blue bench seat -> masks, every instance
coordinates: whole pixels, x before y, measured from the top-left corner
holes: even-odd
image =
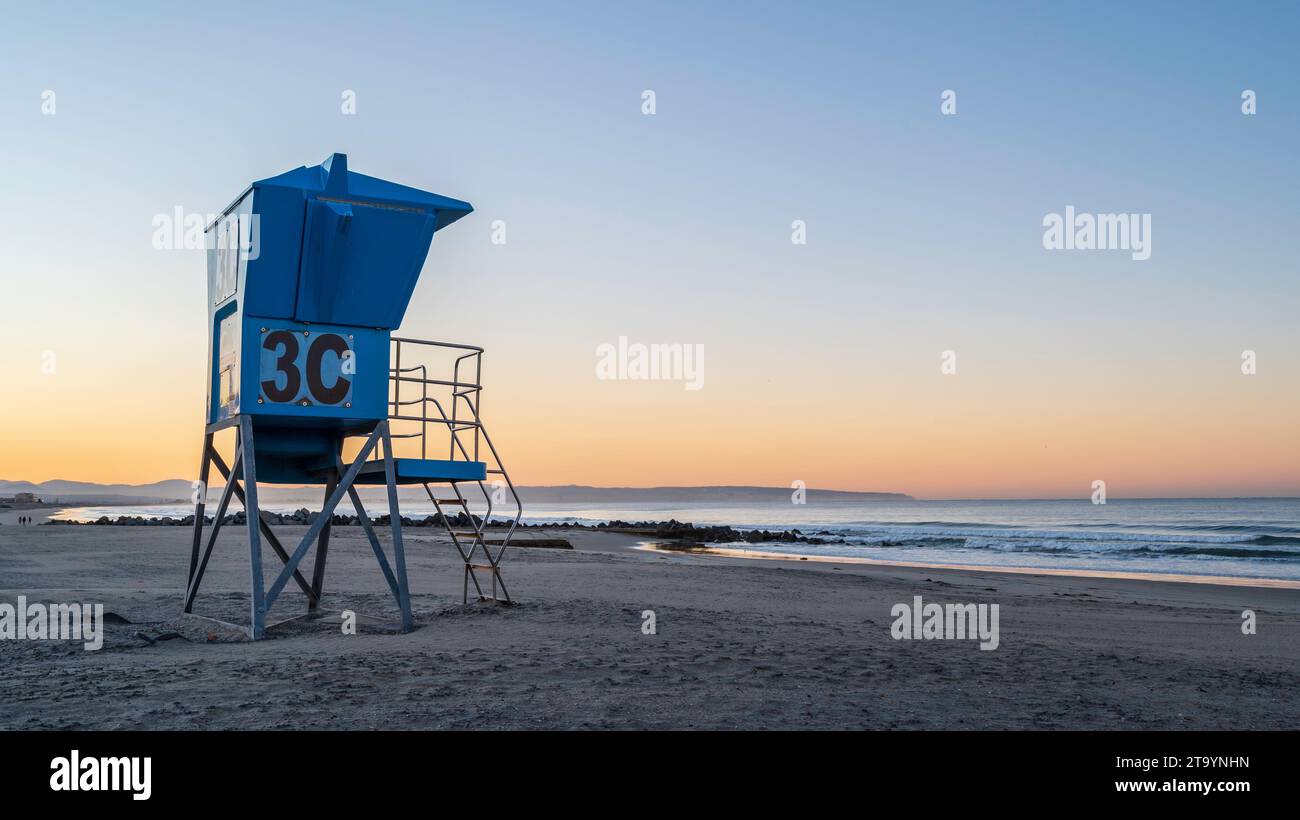
[[[395,463],[396,483],[400,485],[405,484],[419,484],[430,482],[481,481],[486,479],[486,463],[477,461],[417,459],[413,458],[396,458]],[[384,463],[381,459],[367,461],[362,467],[355,482],[359,485],[382,485],[386,484]]]

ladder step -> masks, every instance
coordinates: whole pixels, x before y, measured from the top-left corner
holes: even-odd
[[[476,538],[481,537],[479,533],[472,531],[449,531],[453,535],[460,537],[467,537]]]
[[[439,504],[450,504],[455,505],[468,506],[468,501],[457,498],[441,498],[435,500]]]
[[[467,570],[480,571],[494,571],[494,567],[489,564],[466,564]]]

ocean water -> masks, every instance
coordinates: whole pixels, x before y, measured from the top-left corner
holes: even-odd
[[[728,525],[741,529],[795,530],[833,542],[820,545],[791,542],[767,542],[754,547],[763,551],[803,555],[928,563],[1223,576],[1300,580],[1300,499],[1213,499],[1113,500],[1098,506],[1088,500],[872,501],[819,501],[806,504],[759,502],[717,504],[607,503],[593,504],[527,503],[524,523],[678,520],[703,525]],[[165,506],[87,507],[65,510],[58,517],[77,521],[128,515],[183,517],[193,508]],[[287,513],[301,507],[320,509],[319,495],[282,490],[262,493],[264,508]],[[432,503],[404,493],[402,515],[418,517],[433,513]],[[387,508],[371,489],[364,494],[371,515],[379,515]]]

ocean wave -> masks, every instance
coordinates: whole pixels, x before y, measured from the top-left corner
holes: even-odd
[[[1044,541],[1111,542],[1129,542],[1185,544],[1203,543],[1224,544],[1292,544],[1300,546],[1300,537],[1259,533],[1259,527],[1242,533],[1223,534],[1156,532],[1104,532],[1058,529],[1033,529],[1001,526],[997,527],[971,527],[965,526],[934,528],[910,524],[904,525],[883,524],[867,527],[817,528],[816,534],[866,539],[879,538],[889,539],[966,538],[1034,539]]]
[[[1137,539],[1124,541],[1068,538],[1046,539],[1035,537],[1011,538],[955,538],[948,535],[913,538],[864,538],[844,539],[845,546],[874,550],[885,549],[960,550],[1045,555],[1113,557],[1180,558],[1206,557],[1300,562],[1300,537],[1258,536],[1230,542]]]
[[[1263,524],[1229,524],[1202,523],[1198,524],[1160,524],[1158,529],[1179,532],[1204,533],[1208,534],[1229,533],[1257,534],[1263,532],[1273,535],[1300,534],[1300,527]],[[1148,531],[1154,528],[1150,524],[1114,522],[1076,522],[1066,526],[1094,529],[1121,529]]]

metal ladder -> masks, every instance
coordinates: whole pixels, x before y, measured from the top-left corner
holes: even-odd
[[[421,438],[421,457],[427,457],[427,424],[443,424],[449,432],[449,460],[481,461],[481,443],[486,445],[486,480],[448,482],[455,497],[437,497],[428,481],[423,486],[464,565],[463,602],[469,603],[469,590],[472,582],[478,600],[508,604],[513,603],[500,572],[500,563],[523,515],[522,502],[480,417],[481,365],[482,347],[394,337],[394,365],[390,374],[394,386],[390,418],[401,421],[420,421],[420,433],[394,434],[395,438]],[[402,367],[402,348],[404,344],[464,351],[454,360],[452,380],[429,379],[427,364]],[[487,531],[496,507],[495,495],[508,490],[515,511],[501,537]],[[484,513],[476,519],[461,488],[462,483],[476,484],[486,505]],[[420,383],[422,392],[419,398],[402,400],[399,392],[403,382]],[[431,387],[451,390],[451,412],[449,416],[436,395],[428,395]],[[448,514],[447,507],[456,508],[456,516],[463,512],[469,521],[470,529],[457,528]],[[461,381],[462,363],[472,359],[474,381]],[[401,408],[419,404],[420,415],[409,415]],[[471,432],[472,440],[468,444],[462,435]],[[403,375],[420,371],[420,378]],[[431,415],[428,409],[431,404],[438,414]],[[489,586],[491,594],[485,594],[485,584]]]

